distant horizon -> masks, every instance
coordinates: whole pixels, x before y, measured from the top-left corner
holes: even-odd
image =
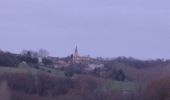
[[[131,58],[133,58],[139,60],[155,60],[159,59],[166,60],[170,60],[170,58],[141,58],[130,56],[122,56],[124,55],[116,56],[112,56],[106,57],[98,55],[100,56],[92,56],[89,54],[84,55],[80,53],[79,52],[80,56],[90,56],[92,58],[100,58],[100,57],[104,59],[112,59],[120,57]],[[74,53],[74,51],[69,54],[64,56],[62,56],[52,55],[49,51],[49,56],[52,57],[59,57],[60,58],[67,57]],[[4,52],[8,52],[16,54],[20,54],[22,51],[22,50],[19,52],[15,52],[7,50],[4,50],[0,49],[1,50]],[[47,50],[48,52],[48,50],[44,48],[41,48],[36,50],[28,49],[22,49],[25,50],[30,50],[36,52],[34,51],[38,52],[38,50],[43,49]]]

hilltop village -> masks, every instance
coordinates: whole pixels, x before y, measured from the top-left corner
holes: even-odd
[[[96,68],[104,67],[104,65],[102,61],[101,60],[101,59],[92,58],[89,56],[81,56],[79,53],[77,46],[76,47],[74,53],[73,53],[67,57],[61,58],[50,57],[52,58],[49,57],[49,59],[50,59],[54,62],[55,68],[68,67],[73,64],[82,64],[87,66],[89,70],[92,70]]]

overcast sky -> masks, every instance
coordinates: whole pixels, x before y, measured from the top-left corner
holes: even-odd
[[[170,58],[170,0],[0,0],[0,47],[2,50],[14,52],[19,52],[23,49],[28,49],[37,50],[41,48],[45,48],[49,51],[51,55],[58,56],[67,56],[74,51],[75,46],[78,45],[80,54],[85,55],[90,55],[93,57],[101,56],[105,57],[130,56],[142,59],[155,58]]]

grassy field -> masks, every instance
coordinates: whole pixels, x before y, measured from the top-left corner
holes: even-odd
[[[138,91],[140,86],[139,85],[138,83],[132,82],[123,82],[117,81],[106,79],[105,79],[101,87],[99,88],[103,91],[116,91],[114,90],[118,91],[127,92],[132,92],[130,93],[134,92],[133,93]]]
[[[18,67],[14,68],[16,67],[8,67],[0,66],[0,74],[9,73],[31,73],[36,75],[38,73],[43,73],[58,77],[64,77],[64,72],[59,70],[54,69],[45,67],[42,67],[39,69],[32,68],[27,66]]]
[[[105,79],[103,85],[98,88],[100,92],[101,91],[105,93],[114,93],[116,95],[120,96],[120,95],[115,93],[119,93],[121,94],[121,97],[122,95],[124,99],[120,99],[123,100],[133,100],[131,99],[136,97],[135,96],[138,92],[139,94],[140,85],[138,83],[132,82],[122,82],[118,81],[110,80]]]

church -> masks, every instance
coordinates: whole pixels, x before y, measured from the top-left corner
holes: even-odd
[[[82,63],[90,61],[90,57],[88,56],[80,56],[77,46],[76,46],[75,50],[73,54],[71,54],[71,59],[73,63]]]

